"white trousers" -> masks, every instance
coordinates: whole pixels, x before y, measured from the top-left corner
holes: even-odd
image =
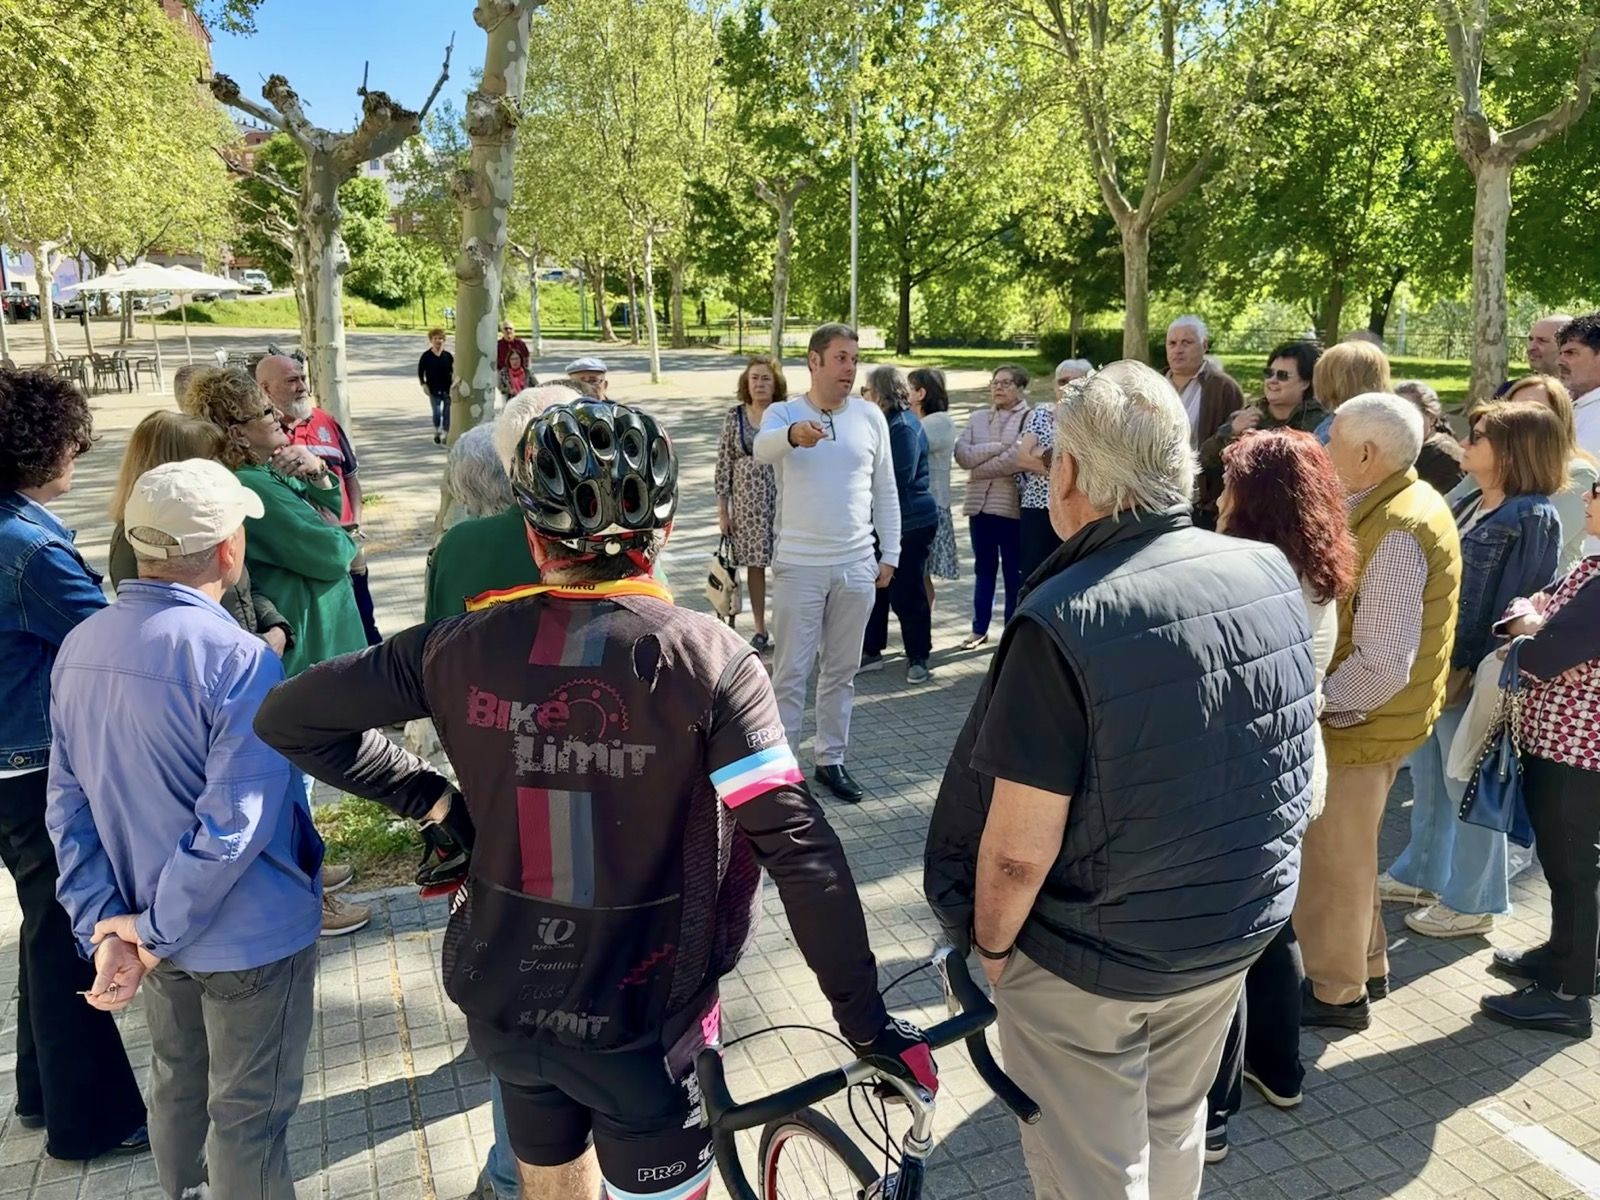
[[[859,666],[865,630],[874,604],[878,566],[871,554],[855,562],[836,566],[803,566],[778,562],[772,568],[771,598],[776,644],[773,684],[780,716],[791,749],[799,753],[807,685],[814,662],[819,664],[816,694],[816,740],[814,760],[817,765],[839,765],[845,761],[856,672]]]

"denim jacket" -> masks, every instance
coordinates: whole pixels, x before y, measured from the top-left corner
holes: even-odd
[[[1461,537],[1462,579],[1452,667],[1474,669],[1495,644],[1491,629],[1513,599],[1545,590],[1556,576],[1562,541],[1561,522],[1550,499],[1540,494],[1510,497]],[[1453,510],[1459,525],[1477,500],[1476,496],[1457,502]]]
[[[0,492],[0,771],[25,770],[47,766],[51,737],[49,723],[50,675],[60,644],[71,629],[107,604],[98,573],[89,567],[73,545],[73,534],[49,510],[18,492]]]

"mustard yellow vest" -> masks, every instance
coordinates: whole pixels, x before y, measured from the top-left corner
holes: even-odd
[[[1416,538],[1426,557],[1428,577],[1423,591],[1421,643],[1408,681],[1396,696],[1359,723],[1343,729],[1324,725],[1324,739],[1329,763],[1337,765],[1376,765],[1401,760],[1424,742],[1443,706],[1457,616],[1462,567],[1458,529],[1449,509],[1438,493],[1411,470],[1380,483],[1350,514],[1350,524],[1359,546],[1358,581],[1383,537],[1392,530],[1403,530]],[[1360,599],[1359,589],[1339,604],[1339,637],[1329,671],[1330,677],[1352,650],[1352,618]]]

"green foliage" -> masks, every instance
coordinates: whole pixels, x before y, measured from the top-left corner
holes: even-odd
[[[421,132],[396,153],[391,177],[402,193],[397,206],[404,219],[404,239],[425,250],[424,259],[442,269],[453,262],[461,246],[461,224],[459,207],[448,186],[455,172],[465,169],[470,161],[470,142],[465,131],[462,113],[452,100],[445,99],[425,118]]]
[[[387,886],[410,881],[414,874],[420,841],[414,825],[376,802],[346,795],[338,801],[317,806],[313,811],[313,822],[325,841],[327,860],[350,864],[355,868],[363,886]]]
[[[238,229],[236,248],[244,255],[258,262],[277,288],[289,287],[293,281],[292,254],[292,234],[296,220],[295,200],[284,190],[298,187],[304,165],[304,154],[287,135],[279,133],[257,146],[254,152],[254,168],[262,177],[247,175],[235,180],[233,206]]]
[[[343,183],[338,191],[342,216],[340,230],[351,259],[344,286],[350,293],[380,306],[396,307],[421,294],[441,273],[422,241],[398,236],[390,225],[390,203],[385,185],[377,179],[358,176]],[[235,185],[235,206],[240,226],[239,249],[259,261],[276,287],[287,287],[293,279],[290,231],[296,218],[294,201],[270,180],[274,178],[295,187],[304,169],[304,153],[287,135],[277,134],[257,148],[255,167],[259,175],[242,177]]]
[[[342,214],[341,231],[350,254],[351,266],[344,284],[349,292],[381,306],[395,307],[420,293],[425,283],[424,248],[416,242],[396,235],[389,223],[389,199],[385,185],[377,179],[356,177],[342,185],[339,192]]]
[[[197,82],[205,68],[203,49],[155,4],[131,0],[0,0],[0,203],[0,220],[8,237],[19,243],[61,242],[87,251],[100,261],[141,254],[155,248],[216,253],[227,236],[225,170],[215,151],[233,139],[232,129]]]

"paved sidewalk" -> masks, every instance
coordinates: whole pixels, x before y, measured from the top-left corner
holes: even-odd
[[[1390,907],[1395,992],[1375,1007],[1371,1030],[1331,1041],[1308,1033],[1306,1103],[1288,1113],[1269,1108],[1247,1089],[1246,1109],[1231,1127],[1233,1153],[1208,1173],[1206,1196],[1242,1200],[1344,1196],[1550,1198],[1600,1195],[1600,1050],[1590,1043],[1502,1030],[1474,1016],[1479,995],[1508,987],[1483,973],[1490,945],[1525,946],[1541,938],[1548,915],[1545,887],[1535,870],[1517,890],[1517,912],[1486,939],[1434,942],[1412,936]],[[471,1193],[490,1140],[486,1077],[466,1048],[463,1022],[439,987],[439,954],[445,907],[402,891],[376,897],[374,924],[356,935],[324,943],[306,1095],[290,1135],[300,1197],[456,1200]],[[857,874],[885,981],[924,961],[934,947],[935,925],[921,897],[921,853],[926,822],[951,744],[988,663],[988,655],[956,652],[969,616],[970,579],[941,588],[930,683],[906,686],[903,657],[860,680],[850,763],[870,795],[858,808],[826,802]],[[356,380],[355,440],[368,493],[385,497],[368,512],[369,550],[381,626],[392,632],[421,615],[421,576],[441,465],[411,373],[417,348],[399,336],[351,335],[351,377]],[[667,568],[686,603],[700,608],[699,572],[716,536],[710,478],[717,434],[736,370],[723,355],[668,354],[669,386],[650,391],[641,372],[642,353],[611,347],[614,396],[644,398],[670,421],[685,467],[684,502]],[[1020,1200],[1030,1194],[1012,1123],[980,1085],[959,1051],[945,1052],[939,1112],[942,1137],[927,1179],[934,1200]],[[44,1159],[42,1134],[25,1131],[10,1117],[15,1003],[10,999],[0,1043],[0,1197],[113,1199],[157,1197],[149,1157],[77,1166]],[[752,951],[724,989],[730,1036],[792,1021],[829,1027],[827,1008],[798,953],[769,884],[767,916]],[[109,527],[102,510],[128,430],[159,398],[123,396],[94,401],[103,441],[80,465],[78,488],[59,506],[93,561],[103,561]],[[730,1053],[730,1081],[737,1097],[785,1085],[836,1062],[836,1047],[821,1035],[787,1031],[746,1043]],[[13,994],[18,917],[8,876],[0,885],[0,990]],[[934,986],[921,974],[895,993],[907,1013],[936,1020]],[[1402,776],[1384,833],[1386,862],[1404,842],[1409,782]],[[125,1039],[142,1075],[148,1042],[138,1004],[122,1019]],[[258,339],[207,333],[195,346],[258,344]],[[557,343],[548,361],[564,362],[577,348]]]

